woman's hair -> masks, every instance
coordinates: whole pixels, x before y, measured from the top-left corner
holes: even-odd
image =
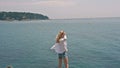
[[[7,68],[14,68],[10,65],[8,65]]]
[[[56,37],[56,43],[59,43],[59,40],[64,37],[65,33],[63,30],[61,30]]]

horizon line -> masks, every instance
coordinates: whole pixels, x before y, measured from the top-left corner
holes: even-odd
[[[50,20],[57,20],[66,19],[64,20],[71,19],[97,19],[95,18],[99,19],[108,18],[120,18],[120,16],[118,17],[117,16],[115,17],[91,17],[87,18],[89,17],[79,18],[57,18],[51,19],[50,17]]]

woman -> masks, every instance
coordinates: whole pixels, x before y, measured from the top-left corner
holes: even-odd
[[[66,42],[67,38],[65,33],[62,29],[58,34],[56,38],[56,41],[55,45],[52,46],[51,49],[54,49],[58,54],[59,63],[58,68],[62,68],[62,60],[64,60],[65,68],[69,68],[68,61],[67,50],[68,52],[67,45],[67,40]]]

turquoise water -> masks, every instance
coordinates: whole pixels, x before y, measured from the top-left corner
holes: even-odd
[[[54,43],[56,34],[61,30],[65,30],[67,34],[68,38],[68,47],[69,51],[68,54],[69,58],[69,62],[70,68],[120,68],[120,19],[76,19],[72,20],[53,20],[29,21],[10,21],[12,22],[6,21],[0,21],[0,68],[6,68],[7,65],[11,65],[15,68],[57,68],[58,61],[57,56],[57,54],[50,50],[50,48]]]

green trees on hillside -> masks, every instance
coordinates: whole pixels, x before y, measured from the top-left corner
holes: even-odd
[[[0,12],[0,20],[45,20],[50,19],[48,17],[41,14],[32,13],[22,12]]]

